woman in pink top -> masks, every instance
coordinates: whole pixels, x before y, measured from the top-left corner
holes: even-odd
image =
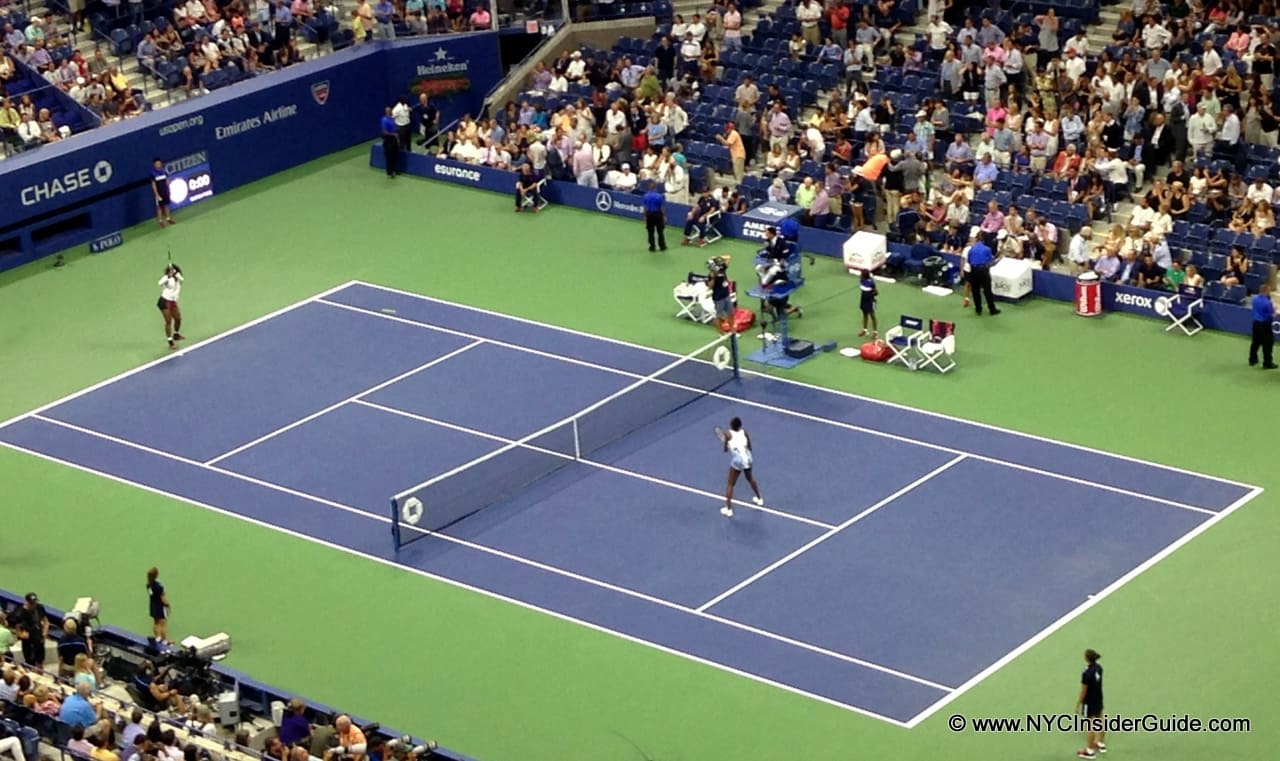
[[[1000,121],[1006,119],[1008,115],[1008,111],[1001,100],[996,99],[991,108],[987,110],[985,118],[986,129],[988,136],[993,136],[997,128]]]

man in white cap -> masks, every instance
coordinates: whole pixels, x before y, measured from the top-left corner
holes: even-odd
[[[566,79],[571,82],[581,82],[586,80],[586,66],[580,51],[575,50],[570,55],[571,60],[566,68],[565,75]]]
[[[74,83],[67,93],[78,103],[83,104],[87,98],[86,80],[82,77],[77,77]]]
[[[631,191],[636,187],[638,180],[638,176],[633,172],[629,163],[623,163],[618,170],[611,170],[606,175],[605,184],[619,190],[626,191]]]

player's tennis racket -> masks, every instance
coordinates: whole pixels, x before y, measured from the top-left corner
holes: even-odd
[[[725,430],[717,426],[714,429],[717,439],[722,443],[727,443],[729,435]]]

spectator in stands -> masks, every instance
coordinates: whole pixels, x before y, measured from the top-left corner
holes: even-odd
[[[18,127],[21,123],[21,116],[9,98],[5,97],[0,103],[0,134],[7,145],[20,144],[18,133]],[[8,648],[4,648],[6,653]]]
[[[1118,282],[1123,264],[1119,251],[1119,247],[1114,245],[1104,245],[1099,250],[1099,255],[1093,266],[1094,271],[1104,280],[1108,282]]]
[[[700,72],[700,63],[702,55],[702,45],[694,36],[692,32],[686,32],[685,36],[681,43],[679,51],[680,61],[680,74],[696,73]]]
[[[1204,100],[1197,103],[1195,114],[1187,119],[1187,138],[1195,158],[1212,158],[1212,147],[1218,128],[1216,120],[1207,110]]]
[[[771,147],[777,145],[786,146],[790,136],[792,124],[790,117],[786,111],[784,104],[775,101],[768,118],[768,133]]]
[[[820,36],[819,21],[823,18],[824,12],[821,4],[815,0],[800,0],[795,9],[795,15],[800,27],[800,33],[806,43],[815,47],[820,44]]]
[[[78,724],[71,727],[71,731],[70,738],[67,742],[66,747],[67,751],[71,753],[73,757],[80,759],[89,759],[94,749],[94,745],[85,739],[85,727]]]
[[[1250,268],[1250,262],[1242,248],[1238,246],[1233,246],[1220,280],[1223,285],[1228,287],[1242,284]]]
[[[76,684],[75,692],[69,696],[63,701],[58,714],[61,721],[73,725],[79,725],[87,728],[94,727],[104,719],[101,705],[90,701],[92,692],[88,683]]]
[[[469,17],[469,28],[473,31],[479,31],[491,29],[492,19],[489,9],[486,5],[478,5]]]
[[[984,153],[974,168],[973,175],[973,183],[975,188],[981,190],[987,190],[992,188],[999,174],[999,170],[992,159],[993,153]]]
[[[126,748],[133,746],[135,738],[146,733],[146,728],[142,725],[145,715],[141,709],[135,707],[131,712],[128,722],[121,731],[122,746]]]
[[[116,745],[114,728],[107,722],[105,728],[97,731],[86,730],[86,734],[95,738],[95,747],[90,756],[91,761],[121,761],[119,755],[115,750]],[[101,722],[97,727],[102,727]]]
[[[1154,254],[1151,250],[1147,249],[1142,252],[1141,261],[1133,282],[1139,287],[1160,290],[1164,288],[1166,273],[1165,268],[1159,265],[1155,260]]]
[[[87,651],[78,654],[75,658],[72,674],[73,684],[88,683],[92,692],[96,693],[102,680],[101,671],[91,653]]]
[[[1255,203],[1262,203],[1268,205],[1274,202],[1274,189],[1267,183],[1262,175],[1256,175],[1253,183],[1248,188],[1245,195],[1246,200]]]

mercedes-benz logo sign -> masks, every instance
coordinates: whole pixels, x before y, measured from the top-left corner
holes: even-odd
[[[1154,310],[1156,314],[1162,317],[1168,317],[1170,313],[1171,303],[1171,299],[1163,296],[1156,299],[1154,305]]]
[[[111,164],[105,160],[101,160],[94,165],[93,174],[96,181],[100,183],[106,183],[111,179],[113,172]]]
[[[612,201],[611,194],[607,191],[600,191],[597,195],[595,201],[595,205],[597,209],[603,212],[608,212],[612,207]]]

